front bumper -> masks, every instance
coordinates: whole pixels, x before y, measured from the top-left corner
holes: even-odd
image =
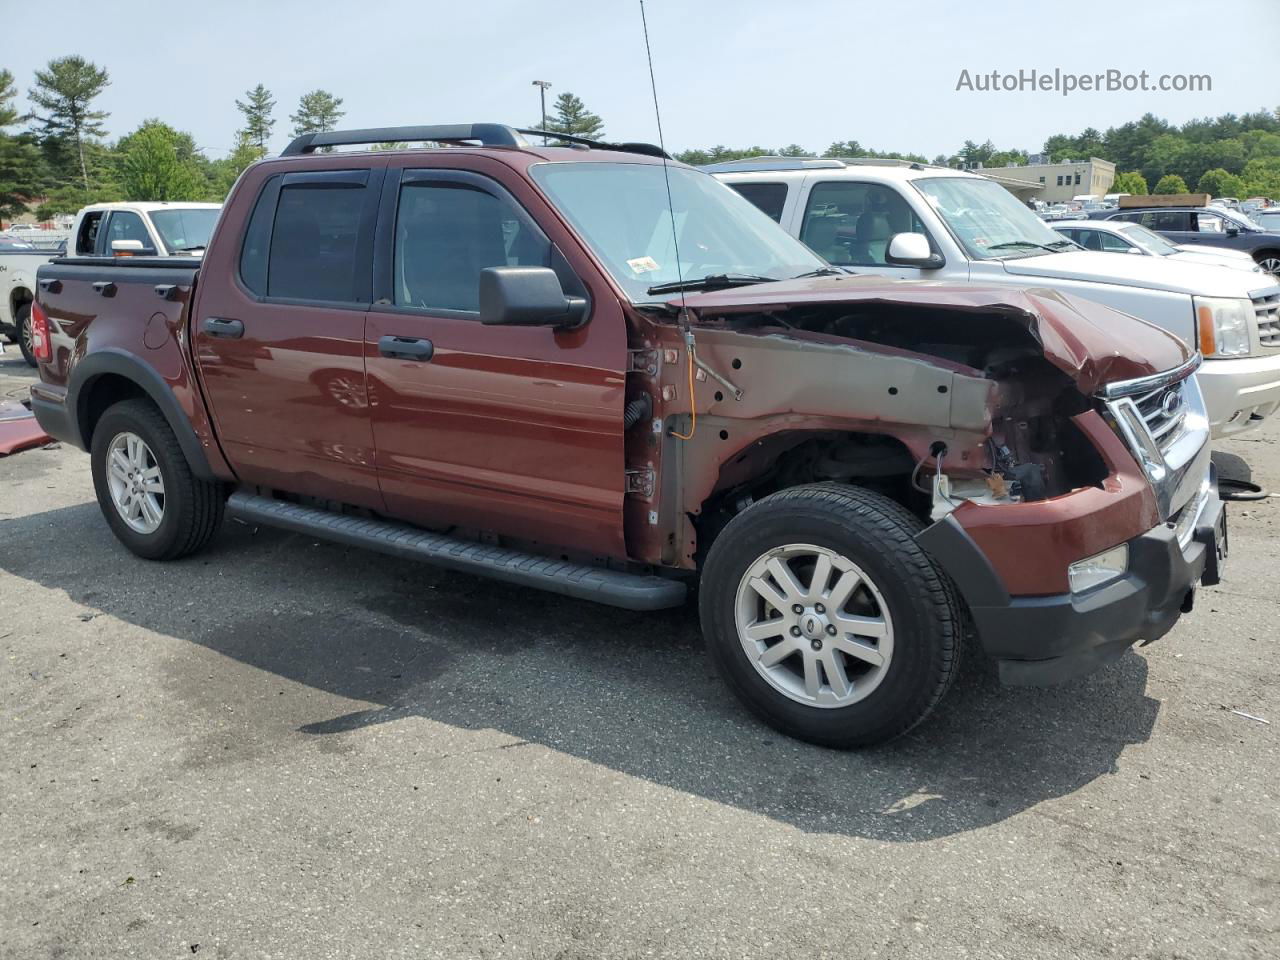
[[[1196,374],[1206,403],[1213,437],[1222,438],[1256,427],[1280,407],[1280,352],[1267,356],[1237,358],[1206,359]]]
[[[1172,523],[1162,523],[1129,541],[1129,569],[1121,578],[1079,595],[1009,596],[987,558],[951,515],[924,530],[918,538],[950,574],[965,597],[985,651],[998,661],[1001,681],[1019,685],[1049,685],[1084,675],[1117,657],[1138,640],[1149,643],[1163,636],[1190,607],[1197,584],[1217,584],[1227,545],[1224,507],[1217,493],[1216,478],[1211,478],[1208,494],[1200,505],[1189,542],[1181,546]]]

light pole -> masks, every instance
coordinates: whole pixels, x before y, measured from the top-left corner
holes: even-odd
[[[541,115],[542,117],[541,130],[546,131],[546,101],[545,103],[546,90],[553,85],[548,81],[534,80],[531,84],[540,88]],[[543,145],[547,145],[547,138],[544,132],[543,139]]]

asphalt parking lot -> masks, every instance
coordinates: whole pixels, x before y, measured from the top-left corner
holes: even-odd
[[[231,523],[206,553],[175,564],[147,564],[119,547],[98,514],[84,454],[64,446],[0,458],[0,855],[0,957],[466,958],[743,957],[1134,958],[1276,957],[1280,947],[1280,499],[1232,505],[1229,575],[1165,638],[1087,679],[1047,691],[1001,688],[980,670],[969,668],[932,720],[903,741],[865,753],[835,753],[785,739],[751,719],[714,678],[701,650],[693,610],[637,616]],[[1280,491],[1280,423],[1222,446],[1246,460],[1262,484]],[[0,357],[0,395],[19,396],[33,377],[12,346]]]

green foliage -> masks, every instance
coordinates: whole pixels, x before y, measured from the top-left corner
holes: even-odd
[[[1148,184],[1146,180],[1140,173],[1131,171],[1117,174],[1109,192],[1118,193],[1127,193],[1137,196],[1148,195]]]
[[[858,157],[885,159],[895,158],[921,162],[929,162],[923,155],[901,152],[883,152],[863,146],[856,140],[832,142],[822,154],[823,158]]]
[[[1184,180],[1178,176],[1171,173],[1160,178],[1152,192],[1157,195],[1182,194],[1190,192]]]
[[[0,216],[12,217],[25,212],[27,205],[39,194],[43,179],[42,160],[39,150],[29,135],[12,136],[4,129],[15,125],[21,119],[14,105],[17,92],[10,71],[0,69]]]
[[[238,99],[234,102],[245,118],[245,126],[242,131],[250,142],[265,154],[275,121],[272,115],[276,102],[263,84],[259,83],[255,88],[247,92],[245,102]]]
[[[196,152],[189,134],[182,133],[157,120],[148,120],[117,144],[120,161],[121,180],[126,199],[144,201],[200,200],[206,195],[207,185],[202,169],[195,158]]]
[[[1263,196],[1275,199],[1280,198],[1280,156],[1256,156],[1247,162],[1242,173],[1244,188],[1238,196]]]
[[[1235,175],[1222,168],[1215,168],[1205,172],[1197,182],[1196,192],[1207,193],[1214,197],[1241,197],[1244,193],[1244,182],[1241,177]]]
[[[50,191],[35,211],[35,216],[39,219],[46,219],[62,214],[74,214],[83,207],[92,203],[114,202],[126,199],[118,184],[112,182],[87,190],[78,183],[71,183]]]
[[[604,137],[603,121],[599,116],[589,111],[581,99],[569,92],[564,92],[557,97],[553,106],[554,114],[548,118],[546,130],[591,139],[600,139]]]
[[[28,91],[29,98],[44,115],[32,115],[38,124],[39,138],[49,148],[45,155],[59,161],[58,175],[65,180],[75,173],[75,166],[69,166],[73,161],[78,163],[79,174],[86,191],[90,189],[90,174],[86,147],[89,140],[103,136],[105,131],[101,123],[109,114],[91,109],[92,102],[110,83],[107,72],[81,57],[72,55],[51,60],[46,70],[35,73],[36,86]]]
[[[289,116],[294,125],[293,135],[299,136],[309,133],[327,132],[335,129],[337,122],[346,114],[341,108],[343,100],[324,90],[317,89],[304,94],[300,99],[298,110]]]

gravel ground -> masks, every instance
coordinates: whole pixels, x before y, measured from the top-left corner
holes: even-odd
[[[151,565],[124,552],[99,516],[84,454],[64,446],[0,458],[0,864],[0,957],[563,957],[1249,958],[1280,955],[1280,629],[1280,594],[1270,579],[1280,560],[1280,499],[1232,505],[1229,580],[1201,593],[1195,609],[1167,637],[1084,680],[1046,691],[1008,689],[970,668],[930,722],[902,741],[874,751],[838,754],[785,739],[749,718],[710,674],[692,610],[634,615],[405,563],[292,535],[228,524],[208,552],[175,564]],[[1222,446],[1246,460],[1260,481],[1280,491],[1280,423]],[[0,359],[0,395],[22,395],[33,376],[10,346]]]

